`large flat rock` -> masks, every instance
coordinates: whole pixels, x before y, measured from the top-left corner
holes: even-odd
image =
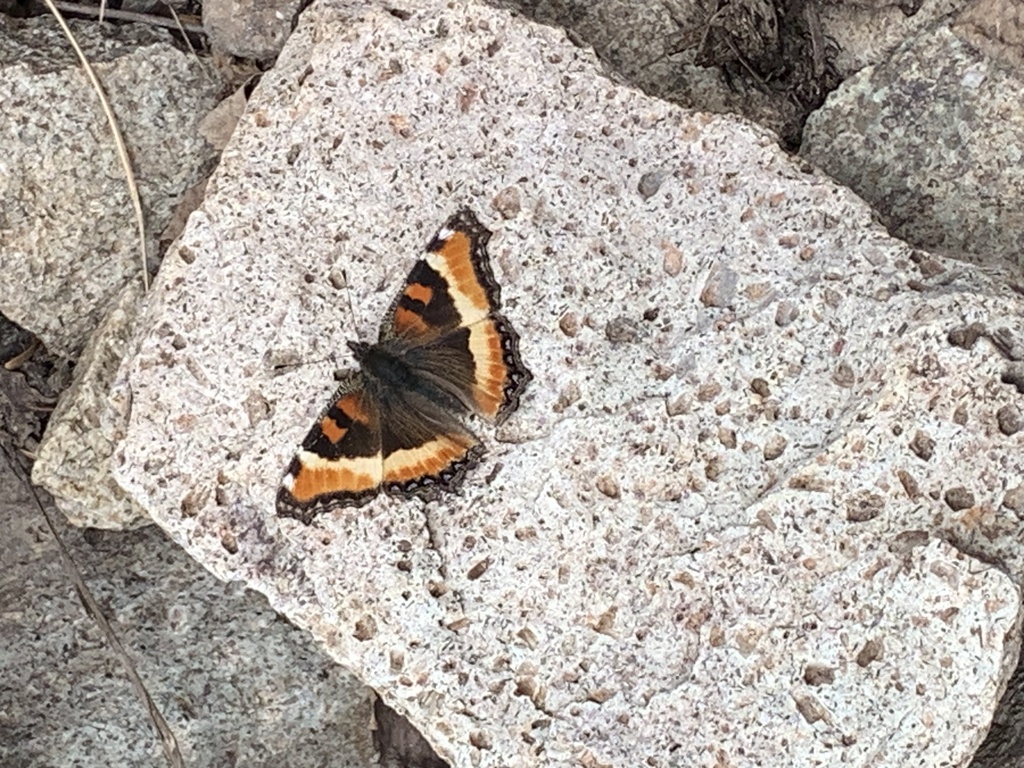
[[[865,68],[844,82],[808,120],[801,154],[872,203],[893,233],[917,245],[971,259],[982,264],[1010,263],[1019,273],[1024,264],[1024,152],[1024,113],[1016,107],[1024,100],[1024,57],[1019,40],[1024,40],[1024,10],[1019,3],[975,0],[956,24],[937,26],[909,40],[880,63]]]
[[[771,135],[743,122],[688,112],[611,83],[558,33],[470,2],[442,7],[333,2],[311,8],[256,93],[209,189],[209,197],[165,262],[114,390],[125,424],[114,459],[116,480],[190,553],[223,578],[245,580],[406,715],[454,766],[964,764],[981,741],[1017,653],[1020,594],[1006,573],[1021,574],[1024,376],[1020,360],[1022,300],[1002,276],[912,250],[877,227],[863,201],[780,153]],[[274,515],[275,488],[298,443],[333,389],[332,369],[348,362],[345,341],[375,338],[377,322],[430,235],[460,205],[471,205],[494,234],[490,249],[508,317],[522,336],[522,357],[536,376],[517,413],[498,430],[475,424],[490,452],[460,493],[433,504],[382,497],[362,509],[328,512],[310,526]]]

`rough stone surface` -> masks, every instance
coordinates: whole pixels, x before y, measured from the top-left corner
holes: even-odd
[[[34,333],[55,353],[76,357],[111,301],[128,281],[141,281],[140,247],[127,186],[101,106],[65,37],[51,18],[0,19],[0,145],[0,199],[4,200],[0,215],[0,311]],[[131,155],[149,232],[149,254],[157,254],[160,234],[169,221],[178,196],[199,180],[215,160],[215,153],[197,133],[198,122],[219,99],[218,77],[194,56],[175,49],[168,34],[137,26],[72,22],[72,30],[103,83]]]
[[[126,533],[86,531],[61,525],[61,533],[85,581],[101,605],[176,738],[187,766],[366,767],[372,764],[369,693],[365,687],[325,656],[310,639],[274,613],[260,595],[215,579],[155,528]],[[146,711],[94,621],[85,614],[47,526],[8,464],[0,458],[0,713],[0,765],[9,768],[48,766],[167,766]]]
[[[738,113],[786,136],[798,133],[804,110],[791,93],[787,97],[748,78],[746,69],[736,61],[737,52],[764,76],[779,72],[779,22],[772,4],[755,0],[739,0],[729,6],[742,9],[738,14],[715,13],[712,4],[683,0],[491,0],[491,5],[515,9],[542,23],[563,27],[577,44],[592,46],[610,72],[650,94],[690,108],[719,113]],[[745,49],[734,52],[709,46],[708,41],[718,39],[719,30]],[[735,72],[733,77],[723,71],[723,66]],[[749,23],[756,19],[765,23]]]
[[[835,43],[835,65],[845,79],[864,67],[885,62],[898,47],[946,20],[969,4],[968,0],[834,0],[814,5],[820,17],[823,33]]]
[[[270,60],[277,56],[288,37],[294,24],[296,15],[305,4],[300,0],[206,0],[202,5],[203,26],[209,36],[210,45],[217,51],[239,57],[260,60]]]
[[[973,0],[957,17],[953,27],[958,36],[976,47],[988,56],[1015,70],[1018,74],[1024,71],[1024,4],[1018,0]]]
[[[1000,280],[967,265],[917,254],[873,225],[869,208],[842,187],[797,168],[767,133],[729,119],[695,115],[610,83],[557,33],[475,5],[452,2],[446,8],[326,3],[309,9],[274,70],[263,79],[210,187],[210,195],[165,263],[115,391],[128,427],[114,454],[118,482],[180,543],[215,573],[256,587],[416,726],[453,766],[965,764],[981,740],[1018,653],[1020,595],[1008,575],[1024,573],[1024,531],[1002,499],[1024,481],[1024,434],[1003,435],[994,414],[1021,396],[1006,380],[1005,329],[1022,313],[1023,299]],[[498,430],[478,426],[490,453],[462,492],[433,505],[387,498],[323,516],[311,527],[272,514],[276,482],[333,387],[331,358],[349,339],[368,339],[417,253],[448,213],[470,203],[494,232],[491,249],[507,315],[523,337],[523,357],[537,377],[515,416]],[[950,331],[976,323],[984,330],[969,349],[949,342]],[[943,499],[952,487],[973,495],[974,505],[953,511]],[[656,191],[638,185],[659,170],[665,174]]]
[[[1024,764],[1024,665],[1019,665],[1009,683],[995,715],[988,735],[971,762],[971,768],[1021,768]]]
[[[1024,266],[1024,113],[1015,107],[1024,101],[1024,68],[1015,68],[960,38],[946,25],[907,43],[883,64],[865,69],[846,81],[807,122],[801,153],[862,196],[877,209],[893,233],[920,247],[937,249],[985,263],[998,263],[1004,258]]]
[[[565,28],[574,42],[593,46],[606,68],[648,93],[693,109],[741,114],[799,144],[805,110],[799,102],[814,103],[839,80],[814,69],[833,66],[840,77],[847,77],[866,66],[884,62],[901,44],[964,8],[969,0],[849,0],[791,5],[744,0],[716,5],[699,0],[488,0],[491,5],[515,9],[540,22]],[[739,54],[771,84],[767,87],[747,77],[748,71],[734,60]],[[709,40],[722,40],[727,33],[736,49],[734,53],[709,47]],[[710,64],[737,64],[729,74]],[[812,29],[819,29],[818,50],[814,50]],[[1017,0],[992,0],[1011,5]],[[787,66],[780,65],[783,50]]]
[[[135,504],[113,480],[112,469],[113,446],[123,425],[117,410],[108,404],[107,399],[130,337],[142,292],[141,286],[131,281],[124,289],[96,330],[77,363],[73,383],[62,394],[57,407],[52,414],[32,469],[32,481],[54,494],[56,504],[73,525],[103,528],[127,528],[152,523],[145,511]]]

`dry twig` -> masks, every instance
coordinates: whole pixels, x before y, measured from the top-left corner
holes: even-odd
[[[176,29],[183,33],[198,35],[206,35],[205,31],[198,21],[181,20],[173,8],[168,7],[172,14],[172,18],[137,12],[128,11],[117,9],[102,9],[102,16],[100,20],[109,19],[128,21]],[[96,17],[101,17],[101,9],[95,6],[63,0],[54,0],[54,6],[63,12]]]
[[[158,733],[169,764],[172,768],[185,768],[185,763],[178,747],[175,736],[150,695],[135,666],[85,582],[51,517],[42,502],[36,489],[12,455],[5,441],[0,435],[0,446],[11,469],[22,481],[29,490],[35,505],[45,521],[58,546],[60,559],[86,611],[97,624],[125,670],[132,687],[145,705],[150,719]]]
[[[139,194],[129,156],[120,130],[108,100],[100,82],[61,13],[55,5],[53,0],[43,0],[56,19],[77,55],[90,82],[99,99],[114,139],[119,159],[124,171],[138,226],[143,285],[147,292],[149,288],[145,221]]]

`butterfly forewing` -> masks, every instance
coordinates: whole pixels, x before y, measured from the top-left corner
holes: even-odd
[[[479,223],[472,211],[463,209],[450,218],[427,247],[427,256],[416,263],[408,276],[402,292],[392,305],[381,328],[380,342],[398,338],[410,343],[424,343],[448,331],[480,321],[500,305],[500,290],[493,276],[486,250],[490,232]]]
[[[383,343],[396,338],[408,344],[422,344],[460,325],[461,318],[443,276],[424,260],[419,260],[407,278],[403,291],[392,305],[381,328],[379,341]]]

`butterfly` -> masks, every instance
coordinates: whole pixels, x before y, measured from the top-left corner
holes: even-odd
[[[359,368],[345,374],[326,409],[321,413],[288,467],[277,496],[277,514],[310,523],[319,514],[335,508],[365,505],[382,491],[393,496],[437,499],[443,491],[456,491],[485,451],[479,439],[463,424],[462,417],[472,413],[499,424],[515,411],[532,375],[520,359],[518,334],[500,311],[500,287],[494,277],[486,247],[491,234],[468,207],[452,215],[427,246],[426,256],[414,265],[401,292],[384,316],[377,343],[348,342]]]

